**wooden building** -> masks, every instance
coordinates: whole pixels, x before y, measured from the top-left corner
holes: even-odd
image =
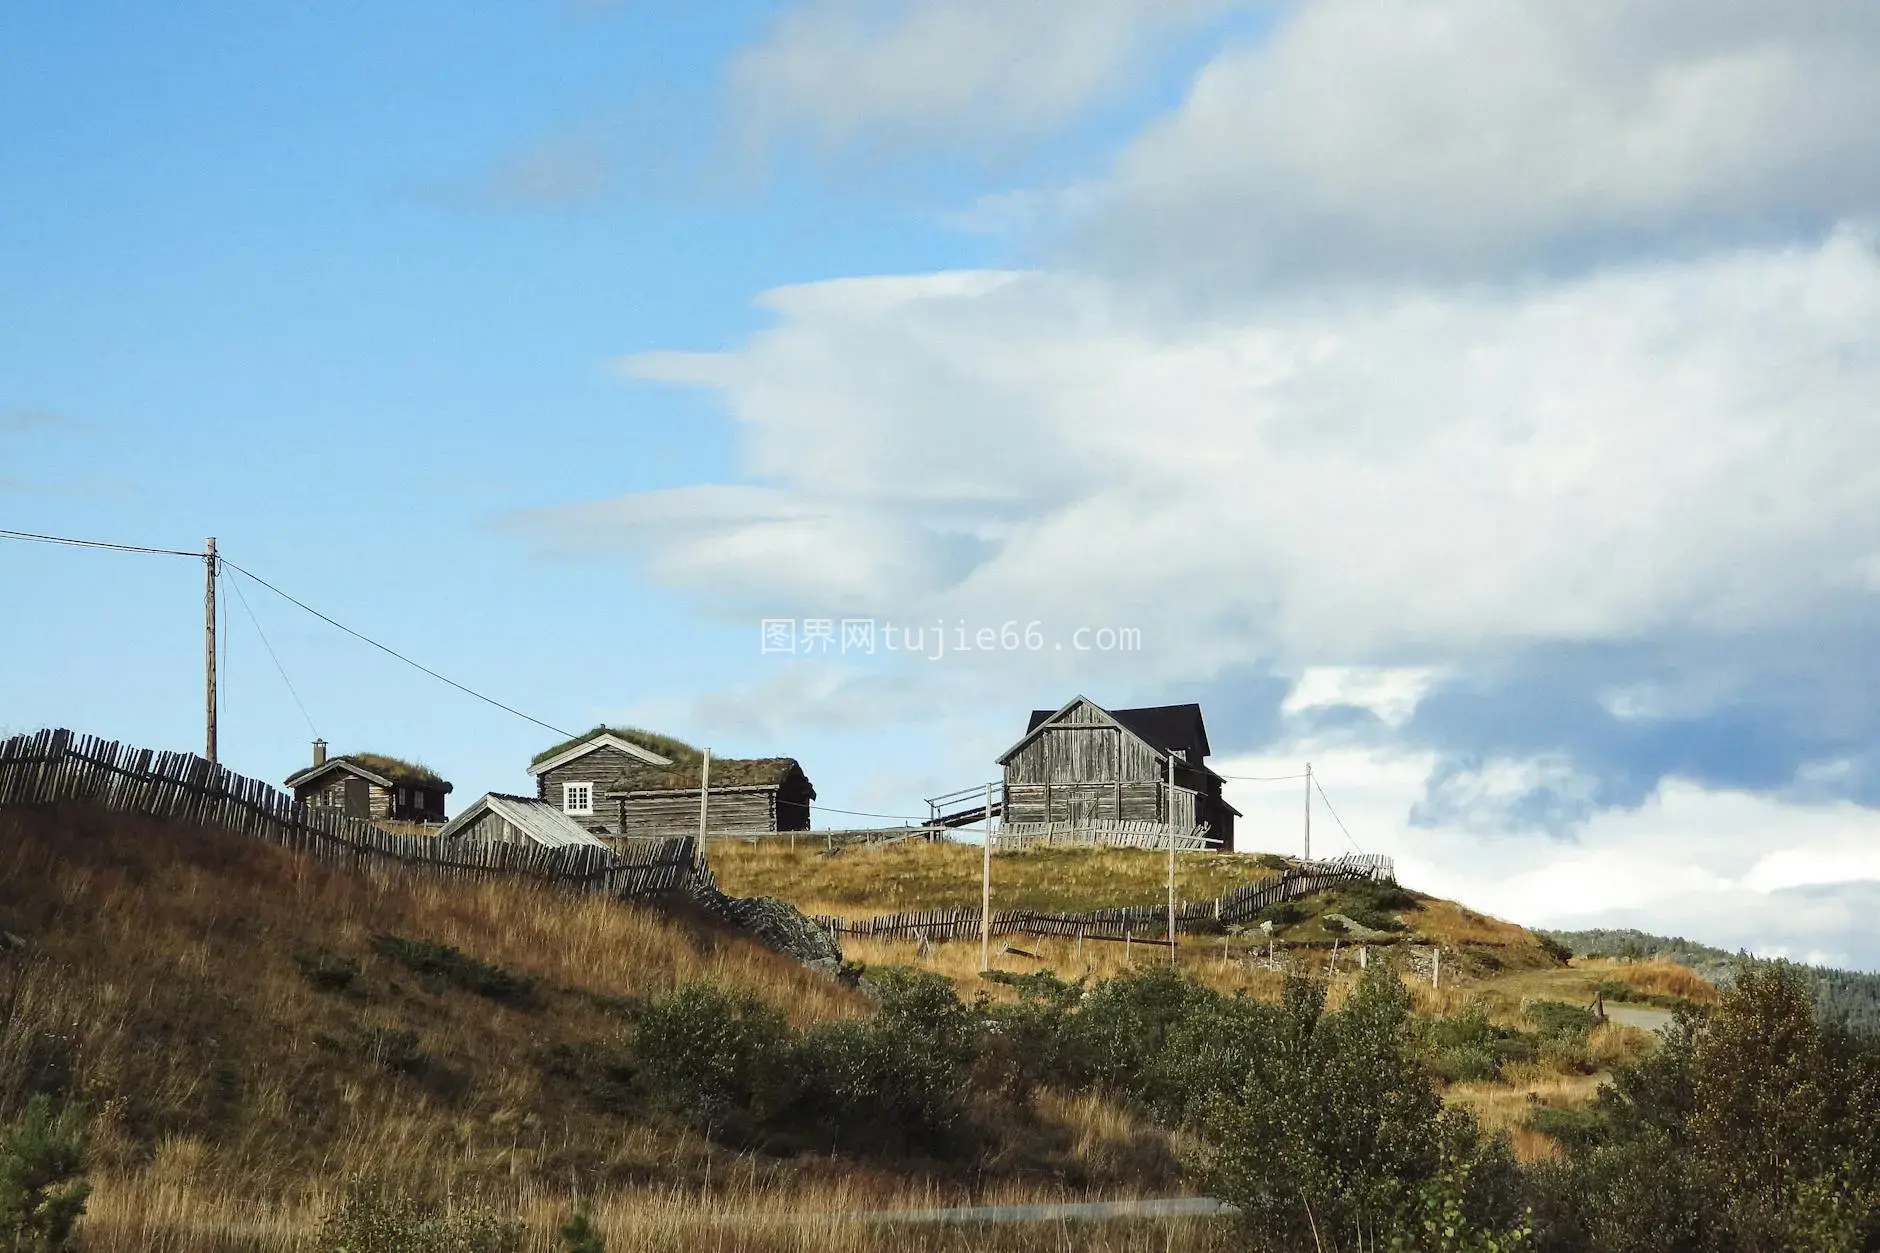
[[[581,846],[607,847],[605,842],[550,802],[536,798],[490,793],[480,798],[439,830],[437,838],[443,841],[461,840],[469,842],[527,844],[550,848]]]
[[[704,754],[681,741],[631,728],[598,727],[587,734],[540,754],[530,768],[537,781],[537,798],[552,804],[591,832],[607,836],[662,836],[697,833]],[[797,761],[782,757],[749,759],[713,757],[710,768],[710,794],[706,805],[710,834],[753,834],[808,830],[815,791]]]
[[[453,786],[424,766],[382,754],[358,753],[329,758],[325,740],[316,740],[313,747],[313,764],[284,781],[297,800],[309,806],[339,810],[348,816],[375,821],[444,823],[447,797]]]
[[[1227,851],[1234,847],[1234,823],[1239,814],[1223,797],[1223,779],[1204,764],[1210,750],[1201,711],[1197,704],[1106,710],[1080,695],[1058,710],[1033,710],[1025,736],[998,759],[1004,771],[1002,818],[1007,824],[1153,822],[1185,828],[1207,823],[1209,840]]]

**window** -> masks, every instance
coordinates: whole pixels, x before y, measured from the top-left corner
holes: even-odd
[[[586,782],[568,783],[563,785],[563,812],[570,815],[588,816],[593,814],[593,784]]]

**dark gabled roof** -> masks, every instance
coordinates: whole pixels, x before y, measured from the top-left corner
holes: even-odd
[[[746,759],[714,757],[711,762],[710,781],[712,788],[781,785],[795,772],[801,774],[800,764],[794,759],[785,757]],[[676,762],[672,767],[661,767],[650,764],[630,766],[609,786],[609,792],[655,791],[697,789],[701,782],[702,761]],[[815,790],[804,775],[810,798],[814,800]]]
[[[1172,750],[1189,750],[1189,763],[1197,765],[1211,752],[1199,703],[1105,710],[1113,719],[1161,753],[1166,754]],[[1061,710],[1033,710],[1026,730],[1028,735],[1058,714]]]
[[[449,793],[454,788],[428,767],[388,755],[371,753],[356,753],[328,758],[324,763],[301,770],[288,778],[283,785],[294,788],[337,769],[365,778],[382,786],[420,787]]]

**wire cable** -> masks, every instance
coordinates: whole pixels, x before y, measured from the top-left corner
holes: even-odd
[[[253,572],[223,557],[224,563],[294,605],[343,632],[471,697],[566,738],[573,738],[575,733],[553,725],[464,685],[428,667],[364,634],[349,627],[294,597]]]
[[[1313,785],[1325,805],[1354,851],[1362,854],[1363,850],[1353,838],[1327,796],[1324,791],[1316,776],[1313,777]]]
[[[1289,781],[1303,779],[1307,777],[1305,772],[1274,776],[1252,776],[1225,774],[1220,774],[1216,772],[1219,778],[1232,781],[1259,782],[1266,782]]]
[[[284,683],[315,738],[319,738],[319,733],[308,711],[266,635],[243,592],[238,578],[229,578],[229,583],[235,592]]]
[[[204,552],[112,543],[5,529],[0,529],[0,539],[5,539],[134,553],[186,557],[202,559],[206,556]]]

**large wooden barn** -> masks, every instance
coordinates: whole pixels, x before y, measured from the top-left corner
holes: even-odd
[[[704,754],[679,740],[631,728],[599,727],[537,756],[529,771],[536,779],[538,799],[554,804],[593,833],[616,837],[697,833]],[[756,834],[808,830],[815,791],[796,759],[788,758],[712,758],[706,808],[710,835]]]
[[[384,754],[357,753],[329,758],[325,740],[313,743],[313,765],[288,777],[284,783],[298,801],[312,807],[335,809],[350,817],[379,821],[438,823],[445,822],[445,798],[454,786],[426,767]]]
[[[1108,710],[1081,696],[1057,710],[1033,710],[1025,736],[998,758],[1004,772],[1003,821],[1007,824],[1150,822],[1187,828],[1206,823],[1208,840],[1227,851],[1234,847],[1234,823],[1239,814],[1223,797],[1223,779],[1204,764],[1210,750],[1200,706],[1191,704]]]

